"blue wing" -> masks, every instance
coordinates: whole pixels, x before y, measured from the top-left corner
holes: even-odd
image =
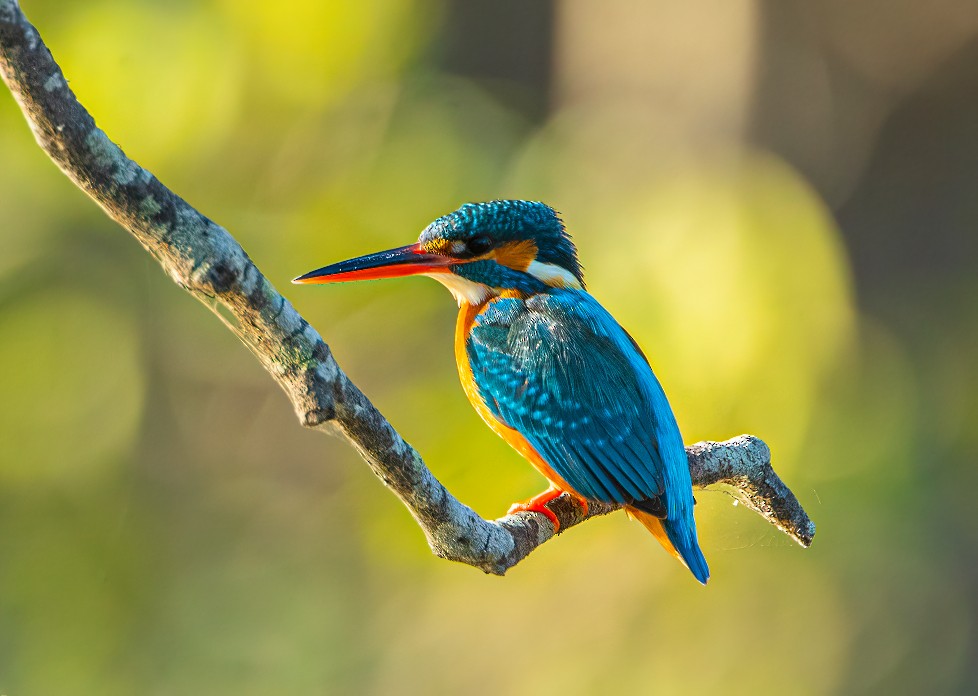
[[[665,396],[649,365],[625,331],[587,292],[572,290],[556,290],[523,300],[506,298],[493,301],[476,319],[466,345],[474,380],[484,402],[499,420],[520,432],[546,461],[576,492],[590,499],[631,505],[658,517],[692,522],[693,498],[686,454],[678,427]]]

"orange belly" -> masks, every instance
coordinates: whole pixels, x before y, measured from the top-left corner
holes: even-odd
[[[553,486],[582,497],[556,473],[528,441],[518,431],[499,421],[483,401],[473,376],[466,349],[466,341],[475,319],[492,301],[480,305],[462,304],[457,320],[455,340],[455,354],[461,383],[468,399],[476,411],[492,430],[529,461]]]

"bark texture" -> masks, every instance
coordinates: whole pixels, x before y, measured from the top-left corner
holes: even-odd
[[[23,112],[41,148],[69,178],[150,252],[178,285],[210,307],[224,306],[219,316],[250,349],[287,394],[302,425],[318,429],[338,429],[358,451],[371,469],[411,511],[436,555],[501,575],[554,535],[553,524],[542,514],[521,512],[488,522],[458,500],[429,472],[422,459],[340,369],[323,339],[272,285],[227,230],[206,217],[130,158],[97,127],[93,118],[75,98],[55,60],[15,0],[0,0],[0,73]],[[811,545],[815,528],[795,497],[772,470],[768,446],[753,436],[742,436],[722,443],[706,442],[687,447],[694,487],[725,483],[745,504],[804,546]],[[549,505],[565,529],[616,507],[592,503],[588,514],[566,494]]]

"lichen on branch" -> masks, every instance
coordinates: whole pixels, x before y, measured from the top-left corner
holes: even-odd
[[[521,512],[488,522],[459,501],[437,480],[419,456],[337,365],[327,344],[261,272],[229,232],[203,215],[125,154],[99,127],[73,94],[57,63],[15,0],[0,0],[0,73],[23,112],[41,148],[70,179],[151,253],[174,282],[212,309],[218,303],[224,311],[219,316],[251,350],[286,393],[302,425],[319,430],[338,429],[358,451],[371,469],[410,510],[437,556],[475,566],[489,573],[502,574],[555,535],[552,523],[541,513]],[[743,436],[722,443],[706,442],[687,447],[694,487],[726,483],[728,492],[804,546],[811,545],[815,527],[795,497],[772,470],[770,449],[756,437]],[[567,494],[549,504],[564,530],[617,507],[592,502],[587,513]]]

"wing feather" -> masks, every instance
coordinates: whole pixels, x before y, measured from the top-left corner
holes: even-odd
[[[520,432],[546,461],[577,493],[592,499],[633,505],[663,518],[667,511],[686,507],[692,497],[682,440],[662,391],[643,356],[629,336],[587,292],[573,290],[556,290],[527,299],[505,298],[495,300],[477,316],[465,345],[474,380],[484,401],[497,419]]]

